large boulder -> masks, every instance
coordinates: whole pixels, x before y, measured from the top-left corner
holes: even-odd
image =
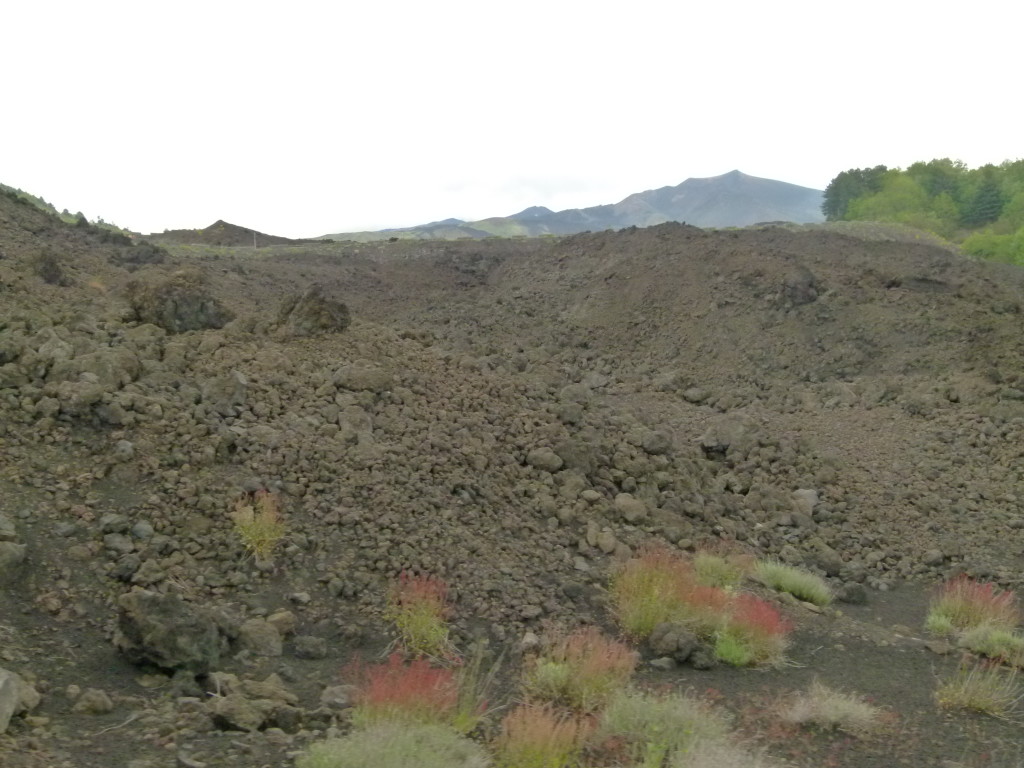
[[[216,609],[188,604],[177,594],[165,595],[146,590],[136,589],[119,597],[119,627],[114,641],[117,648],[136,664],[150,663],[164,669],[183,669],[199,674],[205,673],[218,666],[229,647],[229,639],[237,634],[227,616]]]
[[[193,270],[182,270],[161,281],[149,282],[135,279],[126,286],[126,297],[136,320],[143,323],[151,323],[171,333],[220,328],[233,318],[232,313],[207,291],[201,273]]]
[[[17,575],[19,567],[26,557],[26,545],[12,541],[0,541],[0,585],[13,581]]]
[[[39,704],[41,697],[34,687],[16,673],[0,667],[0,735],[5,732],[13,716],[33,709]]]
[[[347,305],[338,300],[325,295],[321,286],[313,286],[304,293],[286,298],[279,309],[277,321],[277,334],[286,337],[304,337],[343,331],[351,324],[351,317]]]

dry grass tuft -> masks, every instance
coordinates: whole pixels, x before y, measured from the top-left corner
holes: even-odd
[[[962,632],[958,645],[973,652],[1004,663],[1011,666],[1024,668],[1024,637],[1019,633],[1010,631],[1004,628],[984,624]]]
[[[384,723],[364,730],[358,730],[341,739],[332,739],[312,744],[296,761],[296,768],[407,768],[412,765],[421,768],[487,768],[490,764],[489,757],[482,746],[441,725]]]
[[[776,591],[788,593],[799,599],[822,607],[831,603],[833,599],[833,594],[827,583],[816,575],[795,567],[775,561],[768,560],[759,562],[756,568],[756,573],[759,579],[767,586]]]
[[[599,742],[618,744],[620,753],[639,766],[660,766],[674,754],[691,748],[699,742],[725,739],[728,735],[728,724],[724,717],[700,701],[678,694],[658,694],[626,688],[612,696],[602,714],[595,736]]]
[[[861,697],[841,692],[828,687],[816,680],[811,685],[807,691],[798,692],[787,701],[781,713],[781,718],[786,722],[802,726],[814,726],[825,729],[839,730],[857,736],[865,735],[876,729],[882,722],[883,710],[864,701]]]
[[[286,532],[286,527],[280,511],[280,502],[277,495],[266,490],[262,490],[237,502],[232,513],[232,518],[235,529],[244,545],[259,561],[268,562],[273,551]]]
[[[1004,719],[1008,719],[1015,714],[1024,694],[1019,683],[1017,670],[1008,670],[993,662],[981,662],[971,665],[962,664],[955,675],[940,685],[934,695],[939,706],[949,709],[965,709]]]

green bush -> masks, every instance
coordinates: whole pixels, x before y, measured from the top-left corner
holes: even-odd
[[[699,701],[674,693],[662,695],[626,688],[614,695],[603,712],[596,734],[597,740],[612,740],[624,743],[631,759],[643,766],[661,766],[671,755],[691,747],[700,741],[725,739],[728,734],[728,724],[724,718]]]
[[[604,637],[596,627],[587,627],[555,640],[525,673],[524,688],[531,697],[549,702],[564,704],[581,711],[591,711],[600,707],[613,693],[626,685],[637,663],[637,656],[630,648],[614,640]]]
[[[296,760],[296,768],[426,768],[485,768],[491,764],[484,748],[445,726],[425,724],[415,725],[390,723],[356,731],[344,738],[328,740],[312,744],[305,753]]]
[[[739,557],[727,557],[702,550],[694,556],[693,565],[697,580],[703,585],[730,590],[739,587],[749,569],[749,564]]]

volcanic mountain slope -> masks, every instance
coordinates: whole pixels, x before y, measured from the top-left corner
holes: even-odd
[[[198,759],[212,765],[282,763],[338,720],[320,696],[355,650],[379,651],[390,639],[383,610],[387,588],[402,570],[441,575],[455,592],[454,637],[461,648],[483,639],[514,657],[524,631],[588,623],[611,624],[604,586],[616,561],[652,541],[687,549],[718,541],[816,569],[847,599],[869,601],[848,615],[794,613],[805,631],[793,652],[809,674],[825,671],[899,702],[889,664],[921,673],[914,684],[927,687],[929,666],[949,664],[882,616],[920,612],[923,584],[962,569],[1015,587],[1024,583],[1019,499],[1024,393],[1020,328],[1021,273],[921,243],[779,228],[712,233],[677,224],[548,240],[310,245],[303,249],[190,248],[152,265],[0,196],[0,580],[0,659],[43,694],[36,712],[17,716],[0,743],[6,766],[151,766]],[[269,567],[248,557],[230,518],[236,502],[260,488],[279,493],[289,534]],[[965,726],[938,728],[923,687],[903,727],[909,735],[943,731],[914,755],[925,762],[982,748]],[[214,671],[262,681],[273,671],[276,705],[243,721]],[[133,631],[143,618],[160,628],[219,627],[193,657],[164,648],[161,656]],[[891,765],[890,756],[857,746],[842,766]],[[36,263],[46,249],[60,253],[61,280],[45,281]],[[671,684],[707,686],[686,667]],[[816,658],[823,643],[840,646],[825,667]],[[724,689],[749,679],[721,672],[715,683]],[[996,723],[978,738],[1005,737]]]
[[[690,178],[678,185],[632,194],[618,203],[555,212],[543,206],[534,206],[507,217],[494,217],[468,223],[455,218],[414,227],[367,232],[327,235],[328,239],[366,242],[391,238],[442,239],[562,235],[629,227],[644,227],[667,222],[686,222],[698,227],[742,227],[761,222],[783,222],[810,223],[823,221],[821,191],[773,180],[749,176],[737,170],[712,178]]]
[[[158,243],[197,244],[220,246],[261,247],[276,245],[301,244],[310,240],[292,239],[270,235],[219,220],[205,228],[194,230],[172,230],[148,235],[147,239]]]

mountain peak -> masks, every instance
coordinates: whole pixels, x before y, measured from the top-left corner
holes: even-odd
[[[689,178],[678,185],[634,193],[616,203],[554,212],[543,206],[532,206],[510,216],[489,218],[474,222],[462,222],[446,229],[440,235],[426,225],[401,230],[409,236],[425,238],[437,237],[454,238],[463,237],[564,235],[634,226],[643,227],[673,221],[708,228],[749,226],[763,221],[818,222],[825,220],[821,210],[823,192],[780,181],[752,176],[735,169],[719,176],[704,178]],[[385,232],[364,233],[371,240],[387,236]],[[334,235],[340,239],[347,239],[346,235]]]

